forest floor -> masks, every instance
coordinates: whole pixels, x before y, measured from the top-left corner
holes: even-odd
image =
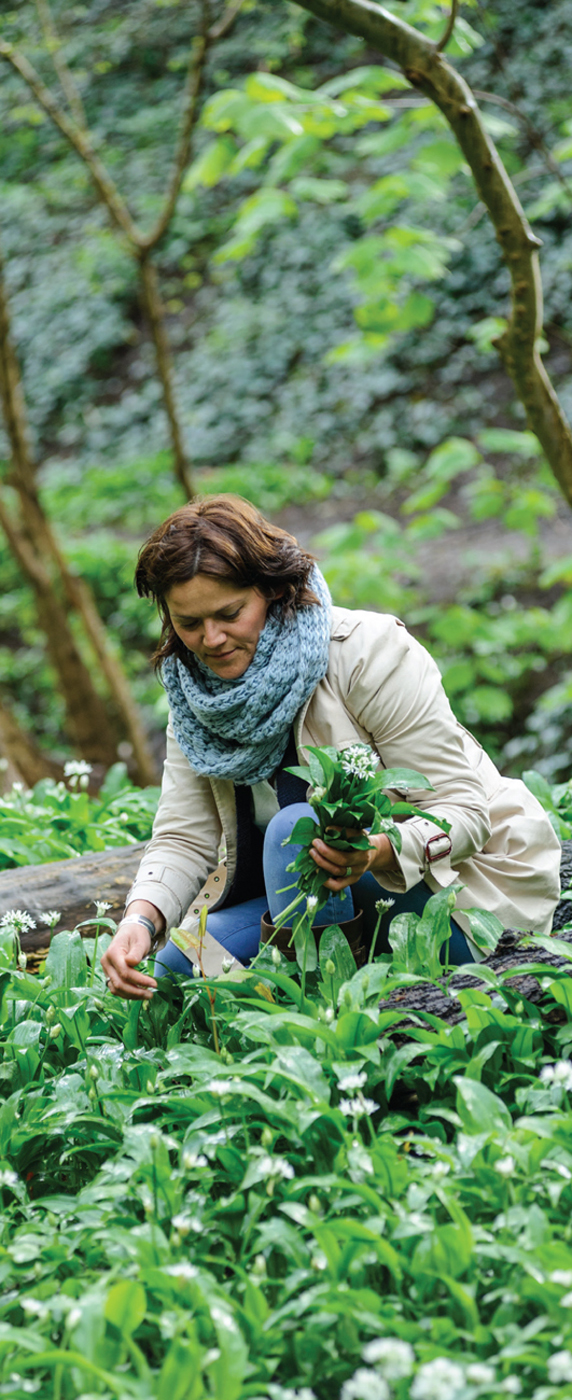
[[[525,565],[531,553],[531,538],[509,529],[496,519],[465,523],[443,535],[416,544],[416,562],[422,572],[424,593],[429,602],[452,603],[464,588],[475,581],[475,575],[485,568],[488,573],[497,560],[500,569],[509,557],[517,565]],[[340,523],[350,523],[358,511],[377,509],[401,520],[394,506],[388,502],[372,499],[371,492],[350,492],[342,498],[333,496],[324,501],[307,502],[302,506],[289,505],[276,515],[276,522],[295,536],[303,546],[314,550],[319,558],[321,553],[314,543],[320,532]],[[539,553],[547,562],[572,555],[572,512],[566,502],[562,500],[553,519],[540,521],[535,541]],[[547,603],[546,592],[538,590],[538,602]],[[454,499],[446,503],[454,511]]]

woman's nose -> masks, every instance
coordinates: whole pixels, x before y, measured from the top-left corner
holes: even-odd
[[[204,642],[207,647],[213,649],[222,645],[226,639],[226,635],[223,625],[214,619],[206,618],[203,625]]]

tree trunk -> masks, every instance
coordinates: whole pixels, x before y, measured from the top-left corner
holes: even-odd
[[[479,196],[487,208],[511,276],[512,308],[506,332],[500,338],[497,345],[524,407],[530,427],[537,436],[565,498],[572,504],[572,431],[539,355],[538,342],[542,326],[542,290],[537,250],[542,244],[531,230],[516,193],[498,153],[485,128],[472,91],[431,40],[371,0],[297,0],[301,7],[337,28],[364,38],[369,46],[394,62],[412,85],[429,97],[445,116],[472,171]]]
[[[28,520],[28,530],[22,523],[16,526],[0,498],[0,524],[4,530],[11,550],[24,575],[33,588],[39,623],[45,637],[48,654],[57,676],[66,709],[66,716],[71,740],[86,759],[109,766],[116,760],[117,736],[113,731],[104,703],[94,686],[90,675],[78,649],[67,615],[50,575],[49,563],[38,549],[38,541],[33,539],[31,515]]]
[[[2,780],[1,787],[3,792],[9,790],[14,782],[21,782],[28,787],[32,787],[43,778],[50,777],[60,779],[63,774],[62,767],[55,763],[39,750],[32,739],[20,726],[10,710],[0,697],[0,750],[2,769]]]
[[[10,318],[0,253],[0,391],[6,427],[12,451],[12,466],[8,482],[18,494],[21,520],[15,522],[0,498],[0,522],[16,560],[34,591],[40,625],[45,633],[48,651],[65,703],[71,739],[85,758],[108,766],[115,761],[118,743],[126,736],[132,746],[137,776],[142,784],[156,782],[157,774],[150,748],[121,663],[113,654],[103,625],[88,587],[74,577],[60,551],[40,501],[36,483],[36,469],[29,440],[20,369],[11,336]],[[81,655],[70,622],[69,609],[78,612],[116,706],[118,718],[110,714]]]

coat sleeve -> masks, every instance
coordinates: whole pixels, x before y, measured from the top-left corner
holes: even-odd
[[[367,731],[386,768],[403,767],[422,773],[431,783],[434,791],[413,793],[410,798],[435,816],[446,819],[451,827],[448,839],[437,825],[424,818],[408,818],[401,824],[402,848],[396,855],[399,873],[384,873],[379,882],[397,893],[411,888],[430,870],[437,882],[445,886],[455,881],[455,867],[485,846],[491,834],[488,800],[476,767],[465,750],[464,732],[451,711],[436,663],[396,618],[362,613],[350,647],[340,646],[339,676],[344,705],[363,730]],[[476,754],[483,752],[474,744]]]
[[[167,929],[178,925],[207,877],[217,865],[222,826],[209,780],[194,771],[177,744],[170,721],[167,730],[167,752],[163,773],[161,794],[151,839],[136,877],[127,897],[127,903],[135,899],[149,900],[164,915]]]

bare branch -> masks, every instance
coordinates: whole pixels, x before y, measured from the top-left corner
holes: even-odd
[[[447,24],[444,32],[441,38],[435,46],[437,52],[444,50],[452,36],[457,18],[459,0],[452,0],[451,9]]]
[[[156,270],[149,257],[149,253],[146,249],[139,257],[139,265],[144,308],[150,327],[155,349],[158,371],[163,390],[166,411],[169,423],[173,448],[175,473],[182,487],[186,500],[190,499],[194,494],[188,459],[185,450],[175,404],[171,357],[165,329],[162,304],[158,287]]]
[[[562,171],[558,163],[554,158],[542,135],[533,124],[527,114],[515,103],[504,97],[493,92],[474,90],[474,95],[479,102],[489,102],[498,105],[516,117],[526,131],[530,142],[534,149],[539,151],[544,160],[546,168],[556,177],[566,192],[570,199],[572,199],[572,186]],[[518,177],[513,177],[513,183],[517,183]]]
[[[85,129],[87,125],[83,104],[73,76],[63,54],[61,40],[56,29],[48,0],[35,0],[37,11],[47,50],[49,51],[62,89],[66,97],[74,119],[79,127]]]
[[[126,205],[99,157],[94,150],[88,133],[69,118],[52,93],[45,85],[30,62],[10,44],[0,38],[0,57],[4,57],[24,80],[42,107],[88,167],[101,198],[107,207],[116,226],[135,244],[139,244],[139,233]]]
[[[468,85],[426,37],[371,0],[297,0],[303,8],[336,27],[359,36],[400,67],[410,83],[431,99],[440,108],[454,133],[475,180],[478,195],[487,208],[512,279],[512,307],[507,329],[497,345],[526,411],[529,425],[540,441],[548,461],[566,499],[572,504],[572,432],[541,359],[537,345],[542,326],[542,291],[537,251],[542,242],[532,232],[500,157],[487,132],[474,97]]]
[[[180,190],[181,183],[189,158],[192,138],[196,121],[198,99],[201,90],[208,47],[206,38],[203,34],[195,40],[191,50],[181,118],[181,123],[176,156],[163,209],[155,225],[147,235],[138,234],[138,246],[142,249],[152,249],[157,245],[168,227],[174,211]]]
[[[209,44],[217,41],[226,35],[230,30],[244,4],[244,0],[237,0],[237,3],[232,3],[228,5],[218,23],[211,27],[208,32],[208,38]]]

